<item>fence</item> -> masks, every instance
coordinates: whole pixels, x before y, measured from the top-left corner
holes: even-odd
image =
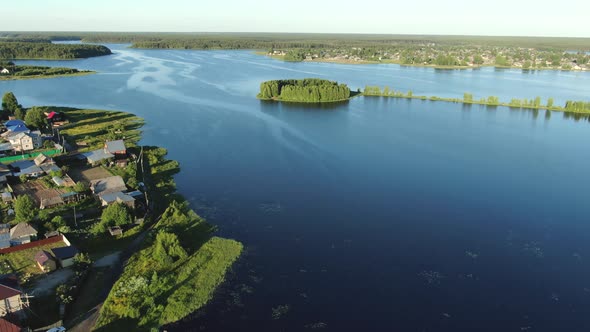
[[[8,248],[0,249],[0,254],[7,254],[24,250],[42,246],[59,242],[63,241],[68,247],[70,244],[69,240],[62,233],[61,235],[41,240],[35,241],[20,245]]]
[[[3,163],[7,163],[22,160],[34,158],[38,156],[38,155],[42,153],[47,156],[53,156],[61,153],[63,151],[60,149],[55,149],[51,150],[43,151],[39,152],[29,153],[21,155],[9,156],[0,158],[0,162]]]

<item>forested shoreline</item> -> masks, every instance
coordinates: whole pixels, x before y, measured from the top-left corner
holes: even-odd
[[[77,44],[55,44],[37,40],[28,42],[22,41],[4,41],[0,40],[0,59],[8,59],[12,60],[21,59],[39,59],[62,60],[87,58],[112,54],[111,50],[105,46],[99,45]]]

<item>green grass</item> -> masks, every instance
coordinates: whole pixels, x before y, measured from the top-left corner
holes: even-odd
[[[141,133],[140,129],[144,122],[143,119],[128,113],[102,110],[80,109],[57,107],[50,107],[49,109],[64,113],[71,123],[61,128],[61,133],[77,143],[84,142],[88,146],[83,150],[88,150],[97,149],[103,147],[106,140],[120,139],[124,138],[129,145],[134,145],[139,141]]]
[[[26,284],[26,282],[28,275],[33,276],[43,274],[35,262],[35,254],[41,250],[45,250],[49,251],[49,249],[66,246],[61,240],[60,242],[20,251],[6,254],[0,254],[0,274],[11,273],[16,273],[18,276],[20,281]]]
[[[18,76],[14,75],[0,76],[0,81],[20,80],[39,79],[45,79],[61,77],[71,77],[91,75],[97,73],[94,71],[82,71],[74,73],[54,74],[29,75],[25,76]]]
[[[180,203],[174,203],[165,213],[148,237],[143,249],[133,255],[126,265],[124,273],[113,287],[101,310],[96,327],[97,331],[124,331],[133,325],[135,331],[146,331],[181,319],[205,305],[212,297],[216,288],[223,282],[225,274],[242,251],[242,245],[237,241],[209,236],[213,228],[184,205]],[[188,255],[175,261],[165,262],[158,258],[155,236],[160,231],[171,232],[178,235],[180,242]]]

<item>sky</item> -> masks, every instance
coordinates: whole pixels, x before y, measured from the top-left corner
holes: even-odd
[[[460,0],[408,0],[404,2],[391,0],[300,0],[292,1],[270,0],[97,0],[17,0],[4,7],[0,24],[0,31],[122,31],[211,32],[284,32],[331,33],[425,34],[490,35],[590,37],[590,26],[587,22],[587,17],[590,12],[590,0],[574,0],[553,3],[545,0],[496,0],[492,1]]]

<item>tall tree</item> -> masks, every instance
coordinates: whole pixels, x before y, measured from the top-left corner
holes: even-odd
[[[12,92],[8,92],[3,95],[2,102],[2,109],[10,114],[14,114],[17,109],[21,107],[20,106],[15,96]]]
[[[27,126],[34,127],[40,129],[44,129],[46,128],[48,124],[43,109],[38,107],[33,107],[26,112],[24,119]]]
[[[15,211],[15,219],[20,222],[27,222],[31,221],[35,218],[37,214],[37,210],[38,210],[30,196],[26,195],[21,195],[15,199],[14,205]]]

